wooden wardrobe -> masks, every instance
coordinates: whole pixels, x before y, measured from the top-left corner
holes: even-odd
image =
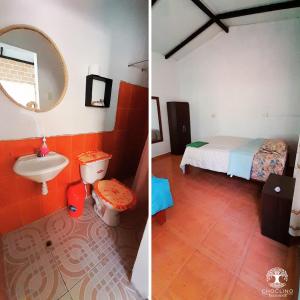
[[[189,102],[179,102],[173,101],[171,102],[167,102],[168,118],[170,137],[171,153],[179,155],[184,153],[186,145],[191,142],[190,123]]]

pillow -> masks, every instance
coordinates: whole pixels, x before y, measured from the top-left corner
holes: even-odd
[[[273,153],[284,154],[287,150],[287,145],[283,140],[277,139],[267,139],[263,144],[260,149],[261,150],[264,152]]]

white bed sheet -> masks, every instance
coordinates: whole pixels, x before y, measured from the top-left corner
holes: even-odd
[[[228,169],[230,151],[247,143],[252,139],[246,138],[235,137],[227,136],[217,136],[213,137],[209,137],[201,139],[201,140],[209,143],[199,148],[190,147],[186,147],[180,166],[180,167],[185,174],[185,165],[191,165],[197,167],[214,171],[219,172],[227,173]]]

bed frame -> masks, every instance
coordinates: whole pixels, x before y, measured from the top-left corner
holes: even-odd
[[[163,225],[166,221],[167,217],[166,216],[166,210],[163,210],[159,212],[152,216],[152,220],[157,222],[158,224]]]

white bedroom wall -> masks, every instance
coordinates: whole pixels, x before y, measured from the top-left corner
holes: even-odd
[[[300,74],[300,19],[295,19],[275,22],[235,27],[230,27],[229,35],[220,34],[177,63],[177,73],[180,86],[180,97],[190,102],[192,137],[193,141],[209,135],[228,135],[248,137],[261,137],[265,138],[280,137],[287,139],[294,153],[300,129],[300,86],[299,82]]]
[[[159,97],[161,116],[163,135],[163,141],[158,143],[152,144],[152,157],[154,157],[170,152],[170,141],[168,121],[166,101],[179,101],[179,92],[177,79],[176,72],[176,65],[175,61],[171,60],[167,60],[161,55],[157,53],[153,52],[152,55],[152,96],[156,96]]]
[[[148,1],[134,0],[113,1],[109,0],[58,0],[46,1],[24,0],[1,0],[0,21],[0,28],[15,24],[25,24],[34,26],[45,32],[57,45],[65,60],[69,76],[68,89],[62,102],[54,109],[45,113],[34,113],[20,108],[10,101],[0,91],[0,139],[19,139],[41,135],[41,131],[48,136],[52,135],[73,134],[106,131],[111,131],[114,127],[119,85],[120,80],[147,87],[148,75],[136,68],[129,68],[128,64],[139,60],[146,59],[148,55]],[[113,85],[111,101],[111,107],[107,109],[102,109],[85,107],[85,79],[88,74],[88,66],[99,64],[102,75],[113,79]]]

